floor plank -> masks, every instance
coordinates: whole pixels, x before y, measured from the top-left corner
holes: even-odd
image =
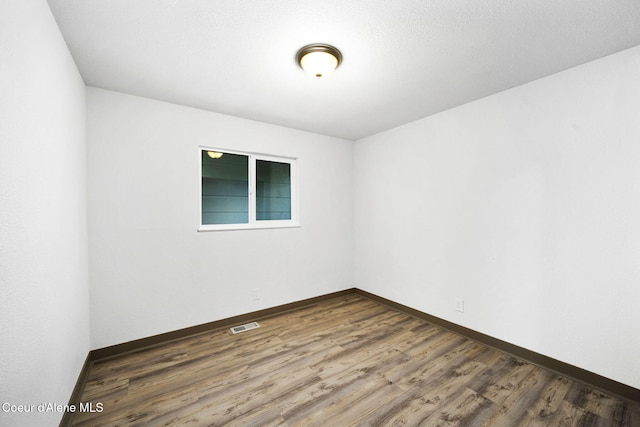
[[[74,413],[73,426],[320,426],[333,425],[418,426],[609,426],[640,427],[640,406],[567,378],[356,294],[325,301],[260,320],[260,328],[234,335],[227,329],[214,330],[95,362],[91,366],[81,402],[103,403],[104,411],[99,413]]]

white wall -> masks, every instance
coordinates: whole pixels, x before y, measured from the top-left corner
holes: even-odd
[[[89,348],[89,331],[86,215],[85,88],[45,0],[0,2],[0,390],[0,404],[38,405],[43,402],[67,404]],[[0,426],[57,425],[62,413],[10,414],[0,409]]]
[[[353,287],[352,142],[89,87],[87,93],[90,278],[91,286],[92,348],[99,348]],[[199,217],[199,145],[298,157],[301,228],[197,232]],[[261,299],[254,302],[252,289],[260,287]]]
[[[640,46],[362,140],[355,146],[355,286],[442,318],[600,374],[637,388],[640,384],[640,200]],[[455,312],[455,298],[465,299],[465,313]]]

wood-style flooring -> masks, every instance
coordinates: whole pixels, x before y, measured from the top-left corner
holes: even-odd
[[[73,425],[78,426],[291,426],[349,426],[354,425],[405,426],[640,426],[640,407],[534,365],[358,295],[352,294],[260,320],[260,328],[233,335],[228,329],[212,331],[94,363],[91,367],[81,401],[103,404],[103,412],[73,414]]]

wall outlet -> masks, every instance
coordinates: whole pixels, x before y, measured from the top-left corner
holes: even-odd
[[[254,288],[253,291],[253,300],[255,301],[260,300],[260,289],[258,288]]]
[[[464,300],[462,299],[456,299],[456,311],[461,312],[461,313],[464,312]]]

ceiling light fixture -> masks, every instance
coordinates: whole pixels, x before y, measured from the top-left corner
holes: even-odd
[[[222,157],[224,153],[212,151],[207,151],[207,155],[211,158],[214,159],[218,159]]]
[[[327,44],[316,43],[307,45],[301,48],[296,55],[296,61],[305,72],[311,76],[320,79],[327,76],[339,66],[342,60],[342,53],[336,48]]]

